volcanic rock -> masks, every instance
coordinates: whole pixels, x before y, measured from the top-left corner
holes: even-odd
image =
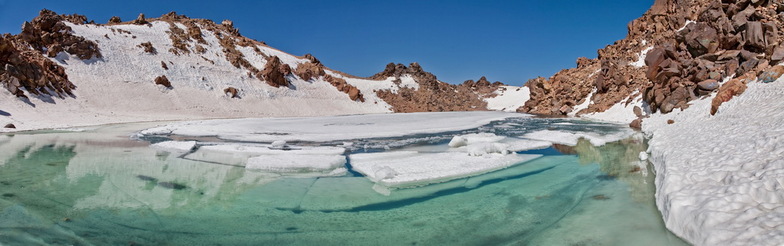
[[[698,88],[704,90],[708,91],[712,91],[717,89],[719,88],[719,84],[717,80],[712,79],[708,79],[701,82],[697,83]]]
[[[320,63],[308,62],[304,62],[306,63],[299,64],[295,70],[294,73],[302,79],[306,81],[320,77],[326,74],[323,68]]]
[[[291,68],[287,64],[283,64],[277,56],[270,56],[266,60],[265,68],[261,71],[261,75],[264,80],[271,86],[276,87],[284,86],[284,87],[289,85],[289,82],[286,77],[291,72]]]
[[[735,96],[742,94],[745,90],[747,88],[745,76],[733,79],[723,85],[719,89],[719,91],[712,101],[710,114],[713,115],[718,111],[719,106],[723,103],[728,101]]]
[[[228,87],[223,90],[225,94],[231,97],[232,98],[239,98],[238,94],[238,90],[236,88],[232,87]]]
[[[157,51],[153,46],[151,42],[145,42],[140,44],[137,46],[143,48],[146,53],[153,54],[157,54]]]
[[[154,83],[157,85],[163,85],[163,86],[168,88],[172,88],[172,86],[170,82],[166,76],[164,75],[160,76],[159,76],[154,79]]]
[[[147,24],[150,22],[146,21],[145,16],[143,13],[140,13],[134,21],[132,21],[132,24],[141,25]]]
[[[118,24],[122,22],[120,17],[116,16],[112,16],[108,21],[109,24]]]
[[[769,83],[774,81],[781,77],[784,73],[784,66],[780,65],[775,66],[771,67],[763,72],[759,77],[760,81],[764,83]]]
[[[473,82],[456,85],[449,84],[438,80],[434,74],[424,71],[418,63],[414,62],[407,66],[400,64],[389,63],[383,71],[370,77],[370,78],[379,80],[391,77],[398,79],[403,76],[410,76],[419,84],[419,88],[402,87],[395,92],[388,90],[379,90],[375,92],[380,98],[392,106],[393,111],[398,112],[427,112],[450,111],[466,111],[487,110],[487,104],[482,98],[494,96],[497,89],[503,83],[489,83],[486,78],[482,79],[480,77],[480,82]]]

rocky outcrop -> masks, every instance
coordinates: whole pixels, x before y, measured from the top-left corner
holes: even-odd
[[[320,77],[326,75],[323,66],[319,63],[307,62],[298,65],[294,72],[297,76],[306,81]]]
[[[288,65],[281,62],[277,56],[272,56],[267,58],[266,62],[265,67],[261,72],[261,77],[265,80],[268,85],[275,87],[279,87],[283,86],[285,87],[289,86],[289,80],[285,77],[291,73],[291,69]]]
[[[419,84],[419,88],[415,89],[407,87],[402,87],[396,91],[386,90],[375,91],[378,96],[392,106],[394,112],[423,112],[446,111],[468,111],[487,110],[487,103],[482,99],[486,97],[495,96],[494,92],[502,83],[498,82],[494,83],[489,83],[486,79],[482,79],[478,82],[469,81],[460,85],[454,85],[439,81],[436,76],[423,70],[421,66],[417,63],[412,63],[407,67],[402,64],[397,64],[391,63],[386,66],[385,70],[370,77],[372,79],[386,79],[390,77],[396,78],[399,82],[400,76],[409,75]]]
[[[121,18],[117,16],[113,16],[108,20],[108,24],[118,24],[122,22]]]
[[[3,34],[0,38],[0,82],[11,94],[21,97],[27,97],[25,92],[37,95],[55,95],[59,97],[72,94],[72,90],[76,88],[68,79],[64,69],[46,57],[55,57],[61,52],[65,52],[83,59],[100,58],[101,54],[95,42],[71,34],[71,28],[63,22],[67,21],[77,24],[83,24],[87,22],[86,17],[79,15],[60,15],[48,10],[42,10],[37,17],[30,22],[25,22],[22,27],[22,32],[17,35]]]
[[[617,103],[641,96],[650,106],[650,111],[666,113],[688,107],[689,101],[719,90],[718,82],[728,77],[745,76],[746,80],[759,75],[769,67],[784,59],[784,49],[781,45],[784,38],[781,34],[784,6],[780,1],[692,0],[680,1],[656,0],[652,8],[641,17],[628,24],[628,37],[599,50],[597,59],[578,58],[577,68],[563,70],[548,78],[536,78],[526,83],[531,92],[531,99],[517,111],[537,114],[564,115],[571,112],[574,105],[581,104],[590,94],[592,103],[576,115],[603,111]],[[738,81],[726,90],[725,95],[740,93]],[[776,73],[770,73],[766,80],[775,80]],[[645,56],[643,66],[641,56]]]
[[[138,47],[143,48],[146,53],[153,54],[157,54],[157,51],[153,46],[151,42],[144,42],[140,44],[139,43]]]
[[[358,88],[354,86],[347,83],[345,79],[340,78],[329,75],[325,75],[324,80],[328,82],[340,91],[346,93],[352,101],[358,101],[363,102],[365,101],[364,97]]]

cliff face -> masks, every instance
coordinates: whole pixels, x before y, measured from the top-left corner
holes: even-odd
[[[777,73],[778,68],[768,71],[771,66],[779,63],[784,57],[783,36],[779,34],[784,27],[784,5],[780,1],[760,0],[656,0],[653,6],[641,17],[629,23],[627,37],[599,50],[597,59],[577,59],[577,67],[560,71],[548,79],[540,78],[530,80],[527,84],[531,91],[531,99],[517,111],[540,114],[561,115],[569,113],[586,100],[591,102],[588,107],[580,110],[576,115],[603,111],[620,102],[629,102],[639,97],[649,105],[652,112],[668,113],[675,109],[688,107],[689,101],[719,90],[724,99],[715,100],[715,106],[742,92],[746,82],[766,72]],[[719,80],[732,79],[723,86],[734,87],[721,90]],[[777,77],[780,73],[770,75]]]

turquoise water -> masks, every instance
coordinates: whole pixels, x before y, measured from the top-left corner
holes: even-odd
[[[416,188],[395,190],[388,196],[377,193],[369,180],[352,173],[339,177],[292,177],[246,170],[241,167],[189,160],[149,148],[149,142],[129,139],[130,134],[152,123],[96,127],[82,132],[44,132],[0,136],[0,243],[6,245],[364,245],[685,245],[665,229],[653,201],[654,192],[651,168],[639,168],[637,155],[647,147],[639,136],[595,148],[586,140],[573,147],[559,146],[528,152],[544,154],[541,158],[492,173]],[[560,119],[511,119],[458,133],[485,132],[514,136],[537,129],[562,129],[582,131],[613,131],[616,126]],[[393,149],[441,149],[455,132],[394,138],[357,140],[352,152],[372,152]]]

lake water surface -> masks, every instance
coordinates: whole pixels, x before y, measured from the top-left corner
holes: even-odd
[[[686,245],[666,229],[655,206],[652,168],[637,156],[648,147],[639,135],[598,147],[583,139],[574,146],[557,145],[550,148],[520,152],[527,154],[543,154],[540,158],[491,173],[421,187],[391,190],[389,194],[382,194],[373,189],[374,183],[351,170],[345,175],[329,177],[267,173],[221,162],[197,160],[150,148],[150,143],[178,136],[149,136],[134,140],[128,136],[156,122],[94,127],[80,131],[53,131],[0,135],[0,244],[7,245],[558,245]],[[303,145],[348,146],[346,154],[398,150],[443,151],[453,135],[483,132],[515,137],[537,130],[589,131],[603,133],[617,131],[619,126],[568,119],[514,118],[463,131],[370,139],[356,139],[347,142],[298,143]]]

